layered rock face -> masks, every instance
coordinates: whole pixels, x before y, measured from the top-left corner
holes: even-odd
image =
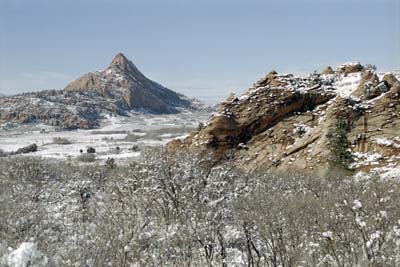
[[[239,97],[231,96],[219,106],[218,112],[212,115],[205,125],[185,139],[174,140],[167,145],[171,152],[190,150],[206,155],[211,155],[214,161],[233,161],[239,166],[250,171],[262,170],[287,171],[310,173],[326,173],[331,167],[332,151],[331,147],[338,120],[345,122],[348,141],[345,145],[352,155],[353,160],[348,167],[356,171],[366,171],[375,170],[383,172],[400,164],[400,103],[397,78],[394,74],[377,75],[374,70],[365,67],[358,63],[342,65],[335,71],[330,68],[325,69],[323,74],[313,74],[306,77],[296,77],[292,75],[278,75],[275,71],[271,72],[251,87],[246,93]]]
[[[66,92],[81,92],[94,91],[107,98],[120,99],[124,100],[131,109],[161,114],[162,113],[177,113],[179,108],[190,108],[191,104],[191,100],[149,79],[142,74],[131,61],[129,61],[122,53],[118,53],[112,61],[109,67],[102,71],[91,72],[81,77],[67,85],[64,90]]]

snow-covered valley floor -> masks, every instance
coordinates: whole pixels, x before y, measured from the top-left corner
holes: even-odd
[[[200,122],[204,122],[209,117],[210,113],[202,112],[187,112],[183,113],[170,115],[157,115],[132,113],[127,117],[120,116],[114,117],[108,117],[104,119],[100,128],[91,130],[58,131],[53,127],[45,125],[27,125],[14,128],[0,128],[0,150],[7,152],[13,152],[18,149],[35,143],[38,147],[38,151],[27,155],[58,159],[76,159],[80,154],[85,153],[88,147],[93,147],[96,151],[96,159],[100,160],[104,160],[110,157],[121,160],[139,156],[140,150],[148,146],[155,146],[162,145],[175,138],[178,138],[186,135],[197,128]]]

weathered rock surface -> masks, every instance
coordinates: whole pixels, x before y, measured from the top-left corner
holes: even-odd
[[[384,82],[380,82],[378,77],[377,74],[369,70],[362,72],[361,80],[360,83],[358,87],[352,94],[352,95],[365,100],[368,99],[372,99],[378,96],[382,93],[388,91],[388,89],[385,83]]]
[[[210,156],[215,162],[234,161],[236,165],[249,171],[266,170],[323,174],[332,169],[330,145],[337,121],[342,119],[347,126],[348,149],[352,154],[354,160],[349,166],[351,170],[360,171],[380,170],[382,173],[386,168],[400,166],[400,99],[397,93],[388,90],[397,85],[396,76],[380,80],[376,73],[359,65],[352,64],[348,66],[341,66],[342,71],[324,75],[314,74],[302,78],[291,75],[279,75],[273,72],[264,77],[240,97],[231,97],[220,105],[218,110],[199,131],[193,133],[185,139],[178,139],[168,143],[168,149],[173,153],[187,150]],[[384,87],[365,97],[365,84],[370,84],[372,88]]]
[[[119,99],[125,101],[129,108],[136,110],[142,110],[153,113],[177,113],[179,108],[191,108],[191,100],[184,96],[164,87],[159,84],[152,81],[143,75],[132,62],[127,59],[122,53],[118,53],[112,61],[109,67],[102,71],[92,72],[81,77],[67,85],[64,90],[66,92],[81,92],[94,91],[106,98]]]
[[[388,73],[383,76],[382,80],[387,86],[393,94],[399,94],[400,92],[400,83],[398,79],[392,73]]]
[[[327,66],[322,72],[321,74],[325,75],[329,75],[334,74],[334,71],[331,66]]]
[[[351,63],[346,63],[342,65],[337,68],[337,72],[343,74],[343,75],[347,75],[351,73],[354,73],[363,71],[365,69],[363,65],[362,66],[360,62],[349,62]]]

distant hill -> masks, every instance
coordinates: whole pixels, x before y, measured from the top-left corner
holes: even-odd
[[[21,124],[26,123],[42,123],[66,129],[88,129],[98,127],[101,119],[109,114],[126,115],[131,111],[156,114],[163,114],[178,113],[185,110],[199,110],[207,107],[199,101],[186,97],[171,90],[145,77],[123,54],[119,53],[105,70],[88,73],[67,85],[64,90],[51,90],[0,97],[0,124],[11,123]]]
[[[63,91],[68,92],[95,91],[104,97],[116,99],[117,98],[124,100],[129,107],[134,110],[141,110],[153,113],[177,113],[179,108],[190,108],[192,103],[190,99],[167,88],[149,79],[142,74],[133,63],[126,58],[122,53],[118,53],[112,61],[108,68],[101,71],[91,72],[70,83]]]

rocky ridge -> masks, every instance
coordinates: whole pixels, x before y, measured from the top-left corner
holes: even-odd
[[[3,129],[17,126],[21,124],[36,123],[41,123],[63,129],[90,129],[98,127],[101,120],[105,114],[122,115],[126,115],[129,109],[123,101],[105,98],[95,92],[65,92],[58,90],[48,90],[46,91],[28,93],[2,98],[0,98],[0,125]]]
[[[334,71],[330,66],[321,73],[313,73],[306,77],[299,77],[289,74],[280,75],[274,70],[257,82],[244,94],[239,97],[232,95],[225,101],[220,104],[218,109],[200,129],[184,139],[176,139],[168,144],[168,149],[172,152],[190,150],[206,155],[211,155],[214,161],[234,161],[236,165],[249,171],[261,170],[286,171],[324,174],[332,169],[331,159],[332,155],[332,139],[339,120],[346,124],[347,149],[353,158],[347,169],[351,171],[373,171],[390,173],[398,167],[400,171],[400,94],[398,77],[391,73],[378,75],[374,68],[364,66],[357,62],[343,64]]]
[[[110,65],[105,70],[88,73],[67,85],[64,90],[66,92],[81,92],[94,91],[106,98],[119,99],[127,104],[130,109],[160,114],[171,113],[175,113],[179,112],[179,108],[190,108],[192,104],[192,100],[165,87],[149,79],[142,74],[133,63],[126,58],[122,53],[118,53],[112,61]]]
[[[145,77],[129,59],[119,52],[105,70],[88,73],[67,85],[64,90],[49,90],[38,92],[26,93],[12,96],[0,97],[0,126],[7,128],[13,125],[29,123],[41,123],[66,129],[87,129],[96,128],[105,115],[127,115],[130,111],[158,114],[178,113],[184,110],[198,110],[206,107],[197,100],[188,98],[162,86]]]

